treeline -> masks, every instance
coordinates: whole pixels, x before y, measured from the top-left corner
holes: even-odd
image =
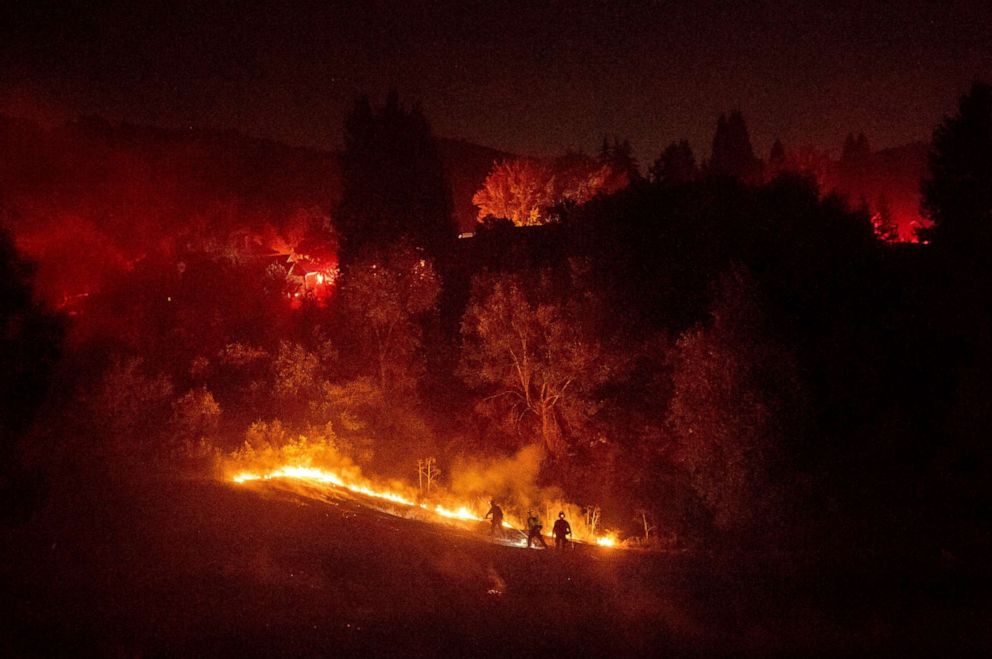
[[[517,226],[539,225],[559,221],[563,209],[582,204],[599,195],[609,195],[633,183],[646,180],[657,185],[679,185],[703,178],[730,177],[754,185],[768,183],[781,174],[790,173],[815,179],[822,193],[839,193],[870,215],[876,234],[885,241],[916,242],[925,223],[919,212],[918,185],[926,166],[926,144],[916,143],[873,152],[864,134],[848,134],[838,155],[808,146],[787,146],[777,138],[765,160],[756,156],[743,115],[738,110],[718,118],[711,149],[699,159],[686,139],[673,141],[641,172],[629,142],[605,138],[597,156],[571,152],[554,159],[506,158],[496,163],[473,198],[480,222],[489,217],[510,219]]]
[[[418,457],[506,456],[525,446],[541,446],[543,479],[563,487],[572,499],[603,505],[605,522],[669,547],[758,547],[842,555],[900,551],[932,564],[942,556],[978,558],[988,545],[978,514],[987,508],[989,465],[981,445],[990,415],[990,274],[982,256],[990,245],[992,106],[988,88],[978,84],[936,133],[924,195],[934,225],[928,246],[890,245],[878,238],[869,213],[820,192],[812,178],[787,173],[755,182],[737,172],[705,171],[683,179],[632,177],[624,188],[557,206],[555,223],[520,228],[510,219],[488,218],[471,239],[456,240],[450,192],[427,119],[392,95],[382,108],[361,100],[347,124],[341,199],[330,211],[343,250],[341,283],[328,305],[311,300],[291,310],[281,289],[258,266],[199,253],[175,262],[140,261],[73,323],[116,323],[121,331],[93,332],[63,358],[32,453],[40,463],[58,446],[75,461],[198,470],[218,452],[289,442],[301,435],[345,453],[376,474],[410,478]],[[657,171],[684,171],[685,150],[677,145]]]
[[[53,305],[64,304],[65,298],[100,291],[143,259],[179,258],[185,251],[225,252],[232,260],[259,251],[288,252],[299,245],[311,225],[329,225],[331,208],[341,197],[340,152],[295,148],[234,133],[194,129],[180,131],[114,123],[87,116],[50,128],[27,121],[0,115],[0,195],[3,224],[13,233],[17,246],[37,264],[35,287]],[[442,140],[438,146],[455,196],[454,213],[463,227],[475,223],[475,210],[470,200],[500,152],[453,140]]]

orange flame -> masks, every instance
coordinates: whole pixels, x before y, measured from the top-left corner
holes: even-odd
[[[308,484],[341,489],[353,493],[405,507],[421,509],[436,516],[438,521],[453,520],[475,522],[485,522],[484,517],[474,512],[469,505],[463,504],[448,506],[439,503],[431,504],[417,501],[410,497],[394,491],[374,486],[370,483],[350,477],[346,477],[337,472],[320,468],[305,466],[283,466],[267,472],[240,471],[229,478],[232,482],[238,485],[258,481],[285,480],[297,480]],[[612,548],[619,544],[615,533],[602,534],[585,539],[598,546]],[[521,524],[512,524],[504,519],[502,526],[507,529],[520,528]],[[521,538],[516,544],[524,546]]]

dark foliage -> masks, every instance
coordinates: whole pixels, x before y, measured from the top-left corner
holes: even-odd
[[[612,145],[604,135],[599,155],[599,163],[609,165],[614,171],[625,175],[628,181],[635,182],[641,179],[638,163],[633,154],[633,150],[629,141],[625,139],[621,141],[617,136],[613,137]]]
[[[683,184],[691,181],[698,175],[698,171],[693,152],[687,140],[682,140],[678,142],[672,142],[660,155],[650,169],[650,178],[653,182],[663,184]]]
[[[992,243],[992,87],[983,83],[975,83],[968,94],[961,98],[957,115],[948,118],[935,130],[929,160],[929,173],[922,186],[924,209],[935,226],[924,234],[936,245],[945,246],[960,253],[967,252],[986,256],[988,248]]]
[[[355,258],[369,248],[402,239],[436,257],[448,255],[455,238],[451,193],[435,139],[429,124],[418,108],[408,109],[402,105],[396,92],[391,91],[383,108],[373,108],[367,96],[358,100],[345,125],[345,151],[342,156],[342,196],[333,213],[334,221],[342,239],[343,262]]]
[[[729,116],[723,115],[719,117],[712,145],[711,157],[708,163],[708,173],[714,176],[731,177],[754,182],[760,176],[761,162],[755,157],[751,143],[749,132],[742,114],[739,110],[734,110]]]
[[[33,267],[18,254],[8,232],[0,225],[0,512],[2,520],[21,519],[29,512],[38,488],[37,478],[29,473],[20,461],[19,445],[32,423],[48,389],[53,370],[60,356],[63,330],[61,319],[40,305],[33,296],[32,283]]]

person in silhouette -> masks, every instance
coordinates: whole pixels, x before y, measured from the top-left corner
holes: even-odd
[[[527,522],[528,530],[527,545],[529,549],[532,545],[532,541],[536,544],[539,543],[543,548],[548,549],[541,533],[542,525],[538,516],[533,511],[529,511]]]
[[[568,541],[567,536],[573,535],[569,524],[565,518],[565,514],[563,511],[559,513],[558,518],[553,527],[553,533],[555,537],[555,547],[559,550],[563,550],[567,547]]]
[[[494,498],[490,502],[491,508],[486,514],[484,518],[485,519],[491,518],[491,534],[495,537],[502,537],[502,530],[503,512],[500,506],[496,502]]]

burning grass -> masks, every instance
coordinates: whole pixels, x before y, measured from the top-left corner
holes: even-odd
[[[237,485],[246,486],[259,483],[270,483],[289,488],[303,496],[322,500],[358,496],[366,504],[388,513],[477,531],[487,522],[484,518],[489,506],[487,492],[497,492],[504,511],[504,542],[518,546],[526,546],[526,519],[531,511],[538,513],[544,523],[544,534],[550,535],[551,525],[560,512],[564,512],[571,525],[574,540],[604,547],[619,547],[618,534],[600,529],[598,510],[579,506],[563,500],[553,488],[535,488],[532,484],[536,471],[532,449],[526,449],[508,460],[457,466],[451,489],[436,487],[427,496],[415,487],[399,481],[380,481],[363,475],[360,468],[339,452],[332,439],[324,437],[313,438],[297,435],[280,444],[250,439],[224,462],[224,480]]]

